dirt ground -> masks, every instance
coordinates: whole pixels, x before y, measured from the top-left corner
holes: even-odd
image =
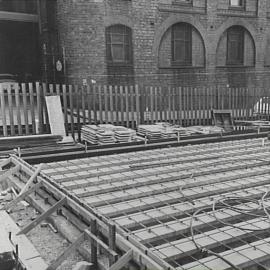
[[[66,248],[70,245],[58,232],[54,232],[52,228],[44,221],[31,230],[27,235],[28,238],[33,244],[44,260],[48,265],[54,261],[57,257],[61,255]],[[31,206],[27,206],[23,203],[19,203],[12,211],[10,215],[20,228],[22,228],[26,225],[33,221],[39,214]],[[72,270],[76,263],[83,260],[83,259],[78,252],[75,252],[56,269],[61,270]],[[8,193],[2,191],[0,186],[0,208],[6,203],[12,199],[12,194]]]

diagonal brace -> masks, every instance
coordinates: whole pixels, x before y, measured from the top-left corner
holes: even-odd
[[[42,163],[41,163],[31,176],[24,187],[21,189],[23,190],[21,190],[19,195],[20,195],[26,191],[34,181],[42,169],[42,168],[44,164]]]
[[[55,260],[50,264],[46,270],[55,270],[61,265],[63,261],[69,257],[72,252],[73,252],[84,242],[85,238],[85,233],[83,232],[61,255]]]
[[[17,235],[24,234],[28,233],[28,232],[36,226],[43,220],[45,219],[58,209],[63,206],[66,202],[66,197],[65,197],[59,201],[46,211],[39,216],[39,217],[29,224],[24,227],[21,231],[17,233]]]
[[[33,192],[40,188],[42,185],[42,181],[38,183],[33,186],[29,189],[23,193],[19,195],[14,199],[10,202],[6,204],[3,208],[5,210],[11,210],[14,206],[15,208],[16,204],[23,200],[29,195]]]
[[[129,261],[133,259],[133,252],[131,249],[129,250],[115,263],[108,269],[110,270],[120,270],[127,265]]]

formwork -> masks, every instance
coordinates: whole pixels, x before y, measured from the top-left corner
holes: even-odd
[[[270,189],[270,142],[265,139],[250,139],[248,140],[222,142],[192,146],[177,147],[88,158],[49,163],[42,170],[42,177],[49,179],[74,199],[89,207],[97,217],[115,224],[117,233],[148,258],[156,263],[156,267],[147,263],[140,263],[140,257],[136,257],[135,261],[139,269],[175,269],[179,270],[212,269],[270,269],[270,201],[269,197]],[[21,160],[14,158],[13,163],[25,165]]]

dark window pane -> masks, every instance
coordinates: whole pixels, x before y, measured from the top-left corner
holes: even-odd
[[[244,29],[241,27],[236,26],[229,29],[227,33],[227,40],[228,38],[227,47],[227,64],[230,65],[241,65],[243,64],[244,54]]]
[[[114,44],[111,49],[112,51],[112,57],[113,61],[118,62],[124,62],[125,60],[125,53],[124,48],[122,44],[120,45]]]
[[[123,44],[124,42],[124,35],[120,34],[118,34],[112,33],[111,36],[111,42],[112,44],[117,43]]]
[[[115,25],[106,29],[106,36],[107,58],[109,62],[114,63],[130,63],[132,59],[131,54],[132,56],[132,49],[131,51],[132,46],[131,41],[132,43],[131,30],[131,29],[125,26],[121,25]]]
[[[184,42],[176,41],[175,40],[174,47],[174,57],[176,61],[183,62],[184,64],[186,55],[185,47],[186,47]]]
[[[185,23],[181,23],[173,26],[172,31],[172,48],[173,60],[173,64],[178,65],[191,65],[192,61],[192,29],[191,25]]]

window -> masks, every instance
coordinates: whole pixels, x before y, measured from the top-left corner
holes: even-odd
[[[230,6],[233,7],[243,7],[244,5],[244,0],[230,0]]]
[[[239,26],[235,26],[228,29],[227,34],[227,65],[243,65],[244,55],[244,34],[245,30],[241,27]]]
[[[181,65],[183,66],[192,65],[192,26],[188,24],[184,23],[181,23],[173,25],[172,30],[172,64],[175,65]]]
[[[106,30],[106,39],[107,55],[107,59],[108,63],[115,64],[131,64],[132,62],[132,37],[131,30],[130,28],[123,25],[115,25],[108,27]]]

